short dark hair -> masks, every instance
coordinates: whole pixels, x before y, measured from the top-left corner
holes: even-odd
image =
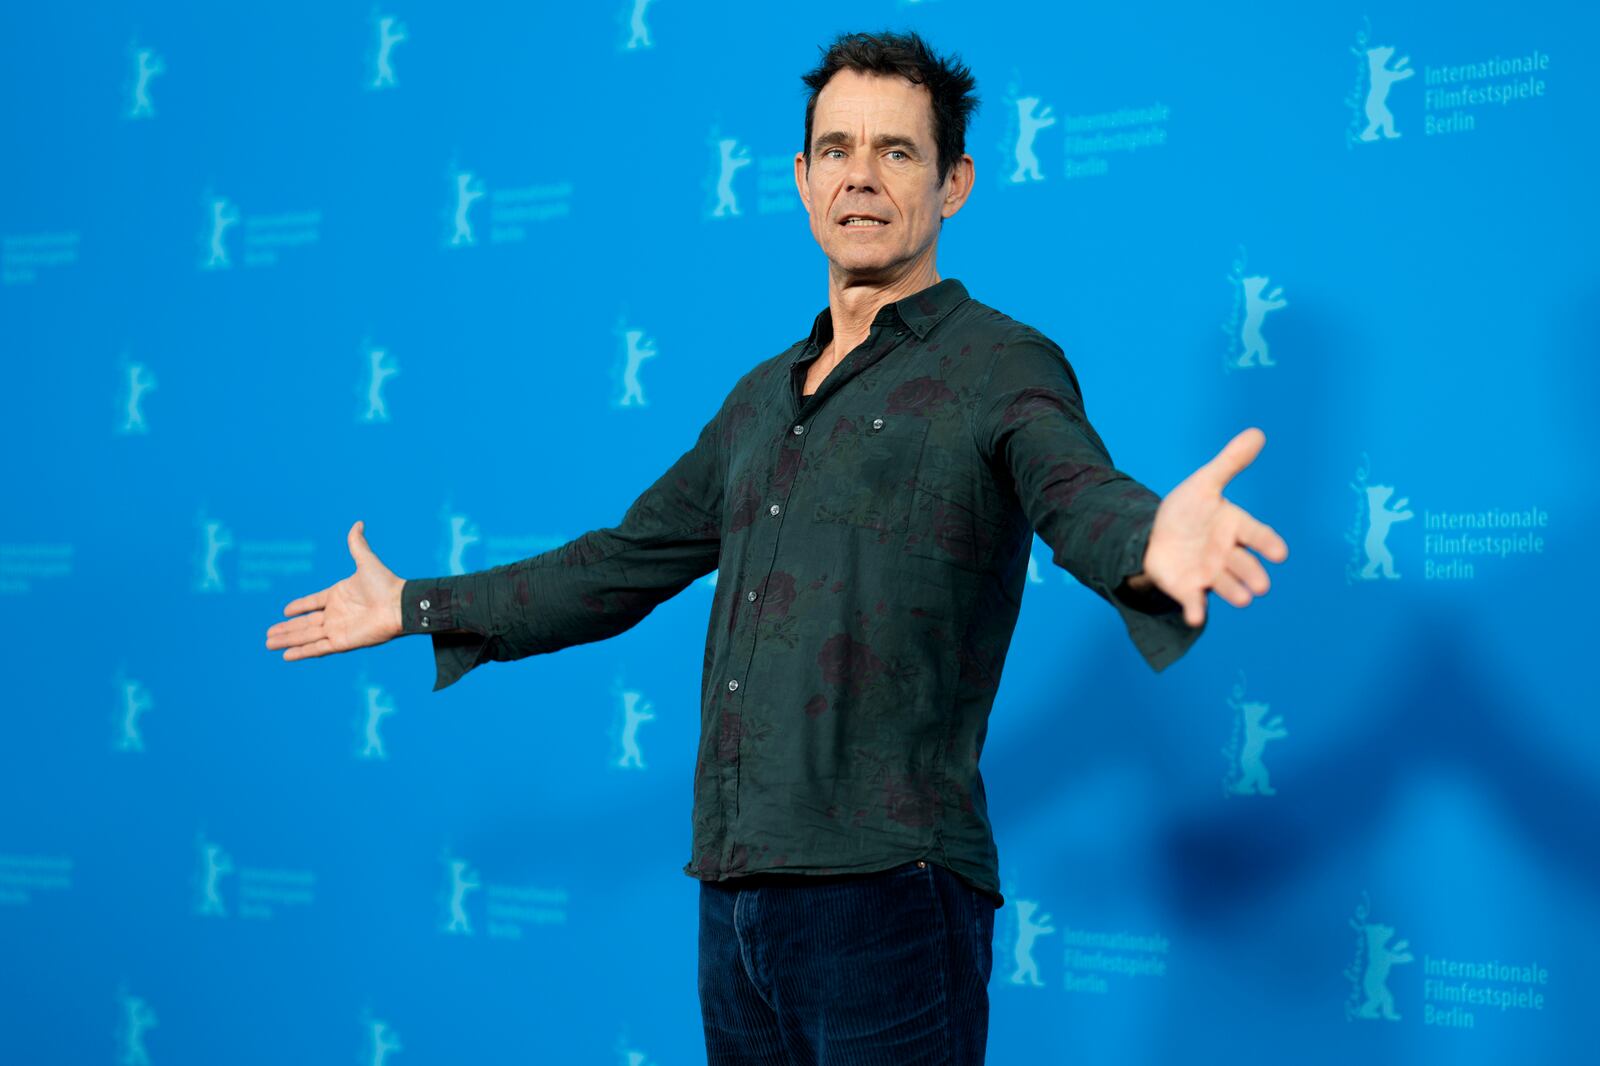
[[[937,56],[917,33],[884,31],[879,33],[843,33],[824,49],[820,64],[801,78],[810,91],[806,104],[804,158],[809,171],[814,110],[820,91],[840,69],[882,75],[900,75],[917,84],[926,85],[931,97],[933,135],[937,147],[938,183],[942,184],[963,152],[967,121],[980,102],[974,93],[975,77],[955,54],[947,58]]]

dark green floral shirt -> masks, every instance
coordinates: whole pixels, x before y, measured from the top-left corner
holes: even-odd
[[[1019,611],[1034,531],[1051,547],[1053,561],[1116,608],[1138,653],[1157,671],[1181,656],[1205,628],[1187,626],[1178,603],[1156,589],[1137,597],[1122,582],[1139,571],[1159,496],[1117,469],[1087,418],[1075,375],[1061,349],[1041,333],[971,298],[959,280],[948,278],[878,310],[868,337],[833,369],[809,398],[800,394],[806,371],[832,337],[829,308],[818,313],[809,336],[744,374],[686,452],[630,506],[620,522],[521,561],[463,575],[406,581],[403,591],[403,629],[432,635],[439,690],[486,661],[514,660],[619,635],[702,575],[718,571],[704,654],[689,876],[710,881],[766,873],[839,874],[879,871],[916,858],[939,862],[1001,904],[997,859],[979,766],[989,715]]]

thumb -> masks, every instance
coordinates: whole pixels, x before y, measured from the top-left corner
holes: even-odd
[[[347,536],[347,542],[350,552],[358,567],[369,562],[376,561],[376,557],[366,540],[364,536],[364,520],[358,520],[352,526]]]

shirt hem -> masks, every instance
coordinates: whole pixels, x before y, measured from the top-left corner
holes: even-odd
[[[936,863],[953,874],[970,887],[992,901],[997,909],[1005,902],[1002,895],[977,883],[947,862],[932,854],[922,854],[848,867],[834,866],[775,866],[746,869],[737,874],[704,875],[695,871],[689,863],[682,868],[685,875],[707,884],[721,883],[733,888],[750,887],[767,884],[797,884],[809,878],[843,877],[881,872],[918,860]]]

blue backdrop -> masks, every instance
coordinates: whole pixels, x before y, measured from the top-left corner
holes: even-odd
[[[990,1062],[1576,1062],[1588,1044],[1600,924],[1594,615],[1582,531],[1596,522],[1595,14],[1575,4],[1065,5],[992,2],[858,3],[353,4],[290,0],[274,5],[8,5],[0,15],[0,350],[8,393],[0,567],[7,693],[0,728],[0,1061],[11,1063],[595,1063],[664,1066],[704,1061],[696,992],[696,882],[684,876],[708,576],[620,638],[529,662],[488,665],[438,695],[427,641],[290,664],[262,644],[285,604],[350,572],[344,533],[360,517],[379,557],[405,578],[483,569],[607,526],[684,449],[742,371],[802,337],[826,299],[825,267],[792,184],[807,70],[836,31],[914,27],[973,65],[983,103],[967,138],[979,185],[944,233],[939,271],[1064,346],[1116,464],[1163,493],[1251,423],[1269,442],[1229,494],[1291,543],[1269,594],[1242,612],[1212,596],[1208,634],[1162,675],[1143,665],[1110,608],[1052,564],[1041,541],[983,760],[1008,904],[997,914]]]

